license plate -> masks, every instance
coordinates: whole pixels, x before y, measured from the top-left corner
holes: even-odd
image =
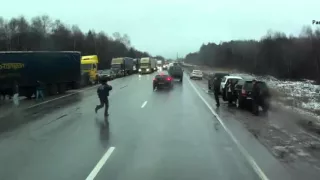
[[[249,100],[253,98],[249,97],[245,98],[248,99],[249,99]]]
[[[165,83],[159,82],[159,84],[163,84]]]

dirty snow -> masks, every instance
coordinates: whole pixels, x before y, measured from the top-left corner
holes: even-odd
[[[270,87],[280,92],[284,93],[287,97],[281,97],[285,99],[294,101],[295,106],[308,110],[312,110],[312,111],[320,109],[320,85],[316,85],[313,81],[308,80],[300,81],[282,81],[270,76],[266,77],[258,77],[258,79],[261,79],[267,82],[269,86]]]
[[[270,88],[274,89],[282,94],[279,98],[280,101],[287,105],[302,109],[313,113],[317,113],[319,116],[320,110],[320,85],[316,85],[313,81],[309,80],[295,81],[283,81],[269,75],[267,76],[256,76],[243,73],[239,73],[235,70],[227,70],[231,73],[238,75],[244,75],[254,77],[258,79],[262,80],[266,82]],[[209,74],[213,72],[213,68],[202,66],[187,64],[183,64],[187,66],[192,66],[203,71],[204,74]]]

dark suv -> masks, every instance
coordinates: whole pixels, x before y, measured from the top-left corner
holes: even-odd
[[[172,80],[174,80],[168,75],[162,74],[158,74],[158,76],[157,74],[153,80],[153,90],[158,89],[164,87],[172,88],[173,86]]]
[[[183,70],[177,63],[172,65],[171,65],[168,70],[168,73],[171,77],[175,79],[179,79],[181,83],[183,80]]]
[[[208,84],[208,88],[209,90],[213,90],[213,85],[214,87],[213,82],[214,84],[214,78],[217,77],[220,85],[221,83],[221,81],[224,76],[229,76],[229,73],[213,73],[215,74],[210,74],[209,77]]]
[[[253,86],[252,81],[254,79],[241,79],[243,80],[239,80],[238,82],[235,86],[235,93],[234,91],[236,106],[239,108],[243,108],[248,107],[248,104],[251,108],[252,103],[252,99],[251,95]],[[260,90],[259,105],[264,109],[262,110],[267,111],[269,108],[271,95],[270,94],[269,89],[266,83],[262,81],[257,81],[257,85],[259,86]]]

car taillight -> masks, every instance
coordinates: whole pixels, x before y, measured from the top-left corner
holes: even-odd
[[[244,96],[246,96],[246,91],[243,89],[242,88],[241,94]]]
[[[167,81],[171,81],[172,79],[173,78],[169,77],[168,76]]]
[[[153,78],[153,81],[156,81],[156,78]]]

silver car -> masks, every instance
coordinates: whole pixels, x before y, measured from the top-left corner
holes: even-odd
[[[99,75],[99,77],[105,76],[109,78],[111,80],[115,79],[116,78],[116,74],[114,73],[115,72],[109,69],[106,70],[102,70],[102,71]]]

